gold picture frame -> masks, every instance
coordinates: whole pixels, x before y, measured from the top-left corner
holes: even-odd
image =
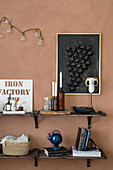
[[[63,73],[63,89],[66,95],[89,95],[88,88],[85,86],[85,79],[88,77],[97,77],[99,82],[98,87],[95,88],[95,92],[92,94],[96,95],[100,95],[101,88],[101,33],[57,33],[56,36],[56,80],[59,88],[59,72],[62,71]],[[68,72],[70,71],[67,71],[66,62],[68,60],[66,55],[67,51],[66,52],[68,46],[72,46],[71,47],[75,44],[84,44],[86,47],[88,43],[89,47],[90,46],[93,53],[94,54],[90,57],[90,61],[91,65],[82,73],[81,72],[81,77],[80,77],[84,82],[82,80],[82,83],[79,83],[79,87],[75,88],[75,90],[74,91],[70,91],[66,81],[68,81]],[[80,49],[79,50],[80,52]]]

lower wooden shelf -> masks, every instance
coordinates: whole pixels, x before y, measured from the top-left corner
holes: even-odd
[[[0,153],[0,158],[4,159],[6,158],[10,159],[8,158],[18,158],[16,159],[21,158],[30,158],[34,159],[35,165],[36,166],[38,166],[38,159],[78,159],[87,160],[87,167],[90,167],[90,160],[99,159],[107,159],[107,157],[103,151],[102,149],[98,149],[101,151],[101,157],[73,157],[71,151],[70,151],[68,155],[50,157],[46,156],[44,152],[42,151],[44,150],[40,150],[37,148],[34,149],[29,151],[29,154],[28,154],[24,156],[13,156],[5,155],[2,153]]]
[[[42,151],[44,150],[39,150],[39,154],[38,158],[51,159],[107,159],[106,155],[105,154],[102,149],[98,149],[101,151],[101,155],[103,156],[99,157],[74,157],[73,158],[72,153],[70,150],[68,155],[58,156],[50,157],[46,156],[44,152]]]
[[[69,154],[64,156],[65,155],[61,156],[57,156],[51,157],[46,156],[44,152],[42,151],[44,150],[39,150],[39,154],[38,158],[43,159],[78,159],[87,160],[87,167],[90,167],[90,160],[99,159],[107,159],[107,157],[103,151],[102,149],[98,149],[101,151],[101,157],[74,157],[73,158],[72,153],[70,150]]]

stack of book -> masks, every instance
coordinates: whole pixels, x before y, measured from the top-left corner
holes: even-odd
[[[94,150],[84,151],[79,151],[74,147],[76,146],[72,146],[72,155],[75,157],[101,157],[101,151],[97,150],[99,149]]]
[[[68,155],[69,153],[69,151],[64,147],[60,147],[60,149],[58,150],[53,150],[53,148],[44,148],[44,153],[49,157],[60,156],[64,155]]]
[[[95,147],[95,150],[89,150],[89,151],[87,150],[88,142],[90,134],[90,131],[86,129],[82,128],[79,127],[78,130],[76,142],[75,146],[72,146],[72,154],[73,156],[82,157],[101,157],[101,152],[97,149]]]

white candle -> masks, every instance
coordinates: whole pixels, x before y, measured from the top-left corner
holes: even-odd
[[[54,80],[52,83],[52,97],[54,97],[55,96],[54,91]]]
[[[57,95],[57,83],[55,81],[55,98]]]
[[[60,88],[62,88],[62,72],[60,70]]]

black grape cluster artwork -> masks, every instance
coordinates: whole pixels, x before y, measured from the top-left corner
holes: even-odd
[[[60,76],[59,75],[60,71],[62,71],[62,76],[63,80],[62,85],[63,83],[63,91],[68,95],[80,95],[89,94],[88,87],[86,87],[85,82],[86,78],[89,77],[97,77],[99,81],[99,83],[95,90],[94,94],[100,94],[100,86],[101,66],[101,33],[57,33],[57,51],[56,49],[57,55],[56,61],[57,65],[56,69],[57,81],[59,85]]]
[[[91,45],[87,44],[83,44],[78,42],[79,43],[76,43],[71,46],[67,46],[66,49],[66,56],[68,57],[68,61],[66,63],[67,69],[69,74],[67,84],[69,86],[69,90],[72,91],[76,90],[76,88],[78,88],[80,84],[83,80],[81,75],[83,75],[88,68],[92,63],[91,60],[92,55],[93,57],[93,53]]]

